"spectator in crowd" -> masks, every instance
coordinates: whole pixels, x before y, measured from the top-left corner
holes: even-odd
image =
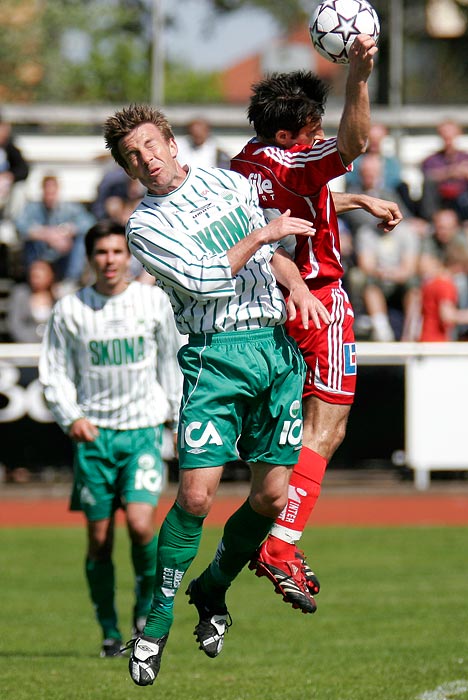
[[[21,188],[16,184],[23,182],[27,179],[29,172],[29,165],[16,145],[13,137],[11,124],[5,121],[0,114],[0,214],[1,234],[2,240],[5,236],[3,231],[4,225],[8,226],[11,230],[8,234],[8,243],[10,237],[14,237],[14,230],[10,221],[15,215],[23,203],[23,198]]]
[[[129,183],[132,181],[123,169],[112,161],[109,166],[106,166],[102,177],[98,185],[95,199],[91,206],[91,211],[97,220],[109,218],[113,218],[112,213],[108,209],[108,200],[112,201],[115,198],[122,200],[126,200]],[[107,153],[104,159],[109,160]],[[99,157],[100,161],[104,157]]]
[[[178,138],[179,152],[178,159],[181,164],[187,164],[193,167],[221,167],[227,169],[230,167],[230,158],[220,147],[217,141],[212,135],[211,125],[206,119],[199,117],[191,120],[186,126],[187,134]]]
[[[56,276],[59,281],[79,283],[85,264],[84,234],[95,221],[94,217],[83,204],[61,200],[59,181],[55,175],[46,175],[42,181],[42,197],[40,201],[27,203],[15,220],[15,225],[23,245],[23,257],[26,273],[33,261],[39,259],[46,260],[53,265]]]
[[[428,235],[422,240],[421,249],[421,255],[434,254],[441,258],[443,257],[449,244],[454,241],[458,241],[468,247],[468,241],[457,212],[453,209],[449,208],[443,208],[433,212],[432,219],[432,224],[428,231]]]
[[[409,222],[404,221],[393,231],[387,232],[377,227],[374,223],[360,226],[356,233],[355,244],[359,277],[365,310],[369,317],[372,325],[372,340],[388,342],[402,337],[405,319],[411,304],[411,298],[417,284],[417,265],[419,250],[419,240],[416,232]]]
[[[122,193],[108,196],[104,203],[105,217],[125,225],[131,215],[142,199],[146,191],[138,181],[129,179]]]
[[[398,204],[400,210],[405,218],[411,217],[411,212],[405,205],[405,203],[395,190],[385,185],[383,174],[383,165],[381,157],[376,153],[366,153],[359,157],[359,169],[360,175],[358,180],[348,185],[347,190],[348,193],[358,193],[387,200],[394,201]],[[341,215],[343,219],[350,228],[352,232],[356,232],[359,227],[361,226],[375,223],[375,219],[369,212],[364,209],[356,209],[346,212]]]
[[[27,275],[27,280],[14,285],[9,297],[7,319],[9,336],[13,342],[30,343],[39,343],[42,339],[46,325],[54,304],[57,299],[54,271],[50,263],[44,260],[37,259],[31,263]]]
[[[457,143],[462,133],[461,126],[452,120],[445,120],[438,125],[437,131],[442,141],[441,149],[426,158],[421,165],[423,177],[423,186],[420,207],[421,215],[427,220],[431,219],[435,211],[441,208],[453,208],[462,221],[468,220],[468,151],[459,149]]]
[[[401,165],[399,158],[387,150],[386,145],[389,135],[388,129],[384,124],[376,122],[370,125],[368,142],[366,153],[355,161],[353,170],[346,174],[346,191],[360,192],[365,188],[365,178],[361,171],[361,167],[366,161],[366,154],[375,154],[380,162],[379,171],[379,179],[377,189],[388,194],[389,198],[399,200],[400,206],[406,208],[408,214],[417,215],[417,206],[410,196],[408,185],[403,181]]]
[[[447,247],[442,257],[435,253],[428,253],[420,260],[421,287],[419,297],[420,331],[417,339],[424,342],[432,342],[453,341],[458,339],[457,327],[468,324],[468,308],[460,309],[459,294],[457,286],[457,278],[460,274],[466,276],[468,269],[468,249],[459,241],[453,241]]]
[[[372,153],[377,155],[381,162],[381,177],[379,185],[381,188],[390,191],[395,191],[401,181],[401,167],[399,159],[396,156],[385,153],[384,143],[388,135],[388,130],[386,126],[380,123],[374,123],[370,125],[368,143],[366,153]],[[360,156],[354,163],[354,169],[346,174],[346,181],[347,185],[357,188],[362,187],[361,164],[365,156]]]

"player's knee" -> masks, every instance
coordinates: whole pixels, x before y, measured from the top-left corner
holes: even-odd
[[[198,489],[192,489],[189,491],[182,491],[178,493],[177,501],[184,510],[194,515],[203,516],[209,512],[213,501],[213,496],[203,488]]]
[[[267,517],[275,519],[282,511],[286,505],[287,501],[287,493],[285,492],[280,493],[270,492],[258,492],[250,496],[250,503],[253,509],[258,513]]]
[[[139,545],[144,545],[151,541],[154,535],[154,525],[146,519],[136,519],[128,522],[128,529],[130,538],[133,543]]]

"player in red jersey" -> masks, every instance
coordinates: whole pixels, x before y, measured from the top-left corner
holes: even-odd
[[[360,35],[355,41],[351,53],[344,108],[336,138],[324,139],[322,128],[322,118],[328,90],[326,84],[312,73],[300,71],[284,74],[274,74],[254,85],[247,116],[257,134],[231,162],[231,168],[245,176],[257,186],[260,201],[269,219],[289,209],[293,215],[313,220],[316,231],[315,237],[303,242],[295,238],[288,249],[310,289],[325,305],[331,316],[331,324],[305,330],[299,321],[288,321],[287,330],[297,341],[306,361],[307,373],[303,396],[304,422],[303,448],[291,478],[288,503],[251,565],[259,575],[267,575],[285,601],[305,612],[313,612],[316,607],[313,597],[319,590],[318,580],[308,566],[297,544],[318,497],[327,464],[343,439],[356,385],[356,361],[352,307],[341,283],[342,270],[337,212],[363,207],[380,219],[383,229],[390,230],[403,218],[396,204],[362,195],[332,194],[327,183],[351,169],[353,160],[365,150],[370,122],[370,108],[367,84],[377,49],[371,37]]]

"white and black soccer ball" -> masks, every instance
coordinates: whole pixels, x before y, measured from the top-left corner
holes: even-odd
[[[332,62],[345,64],[349,62],[349,50],[357,34],[368,34],[377,42],[380,31],[380,24],[378,16],[375,10],[367,0],[325,0],[316,7],[311,16],[309,24],[309,29],[312,42],[316,50],[324,57]]]

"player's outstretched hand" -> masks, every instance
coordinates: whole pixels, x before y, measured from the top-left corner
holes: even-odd
[[[358,80],[367,80],[373,68],[374,62],[374,57],[378,50],[377,46],[374,39],[368,35],[362,34],[358,34],[349,51],[349,63],[350,73]]]
[[[369,196],[363,196],[362,204],[362,208],[377,218],[381,220],[377,227],[386,232],[392,231],[402,220],[403,216],[397,203],[391,201]]]
[[[313,236],[316,231],[311,221],[300,218],[292,217],[289,209],[274,219],[263,228],[262,232],[265,237],[265,242],[269,243],[281,240],[290,235],[296,235]]]
[[[322,322],[328,326],[331,321],[331,317],[328,311],[321,301],[314,296],[310,291],[305,284],[299,285],[291,289],[287,302],[287,311],[289,320],[295,320],[298,310],[302,320],[303,327],[307,330],[311,321],[315,328],[320,329]]]

